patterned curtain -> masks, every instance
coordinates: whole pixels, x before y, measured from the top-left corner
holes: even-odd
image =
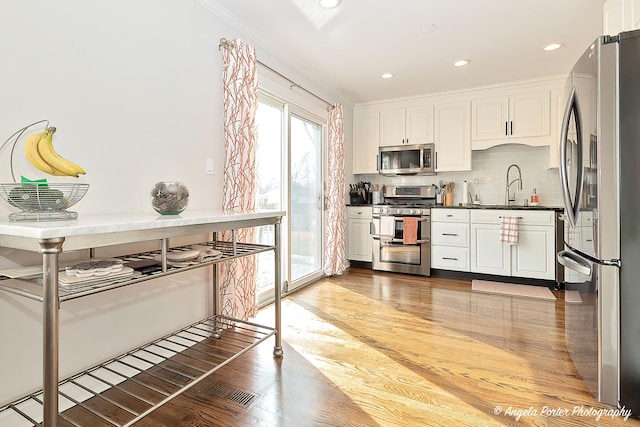
[[[341,274],[347,267],[346,252],[346,216],[345,193],[345,175],[344,142],[343,112],[342,105],[338,103],[330,108],[329,121],[328,176],[327,195],[327,233],[325,247],[325,256],[324,273],[328,276]]]
[[[255,49],[236,39],[229,41],[221,41],[221,52],[223,68],[224,126],[225,144],[223,199],[223,213],[228,214],[254,212],[257,183],[255,157],[257,138],[255,119],[256,115],[258,95],[257,87],[257,62]],[[220,314],[243,320],[256,316],[257,311],[257,283],[256,272],[257,260],[252,256],[221,263],[219,272],[220,294]],[[253,228],[237,230],[237,242],[255,242],[255,233]],[[222,240],[231,240],[231,233],[223,233]]]

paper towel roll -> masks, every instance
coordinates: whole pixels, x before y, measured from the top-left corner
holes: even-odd
[[[463,183],[462,193],[463,195],[463,204],[470,203],[472,202],[469,200],[469,195],[468,182],[465,180]]]

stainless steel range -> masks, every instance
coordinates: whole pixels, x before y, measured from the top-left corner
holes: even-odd
[[[373,206],[373,258],[372,269],[377,270],[430,276],[430,209],[435,203],[436,192],[434,186],[384,186],[384,203]]]

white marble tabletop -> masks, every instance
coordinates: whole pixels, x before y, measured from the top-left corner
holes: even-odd
[[[285,211],[272,211],[238,214],[224,214],[220,211],[186,211],[179,215],[133,214],[85,215],[80,214],[77,220],[65,221],[23,221],[11,222],[7,219],[0,221],[0,235],[40,239],[88,235],[92,234],[113,233],[128,231],[137,231],[194,225],[229,223],[240,221],[280,217],[285,215]]]

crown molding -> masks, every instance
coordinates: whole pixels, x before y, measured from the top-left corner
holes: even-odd
[[[214,0],[193,0],[197,3],[219,18],[224,22],[230,25],[241,33],[244,34],[251,34],[246,24],[240,20],[234,15],[229,11]]]

